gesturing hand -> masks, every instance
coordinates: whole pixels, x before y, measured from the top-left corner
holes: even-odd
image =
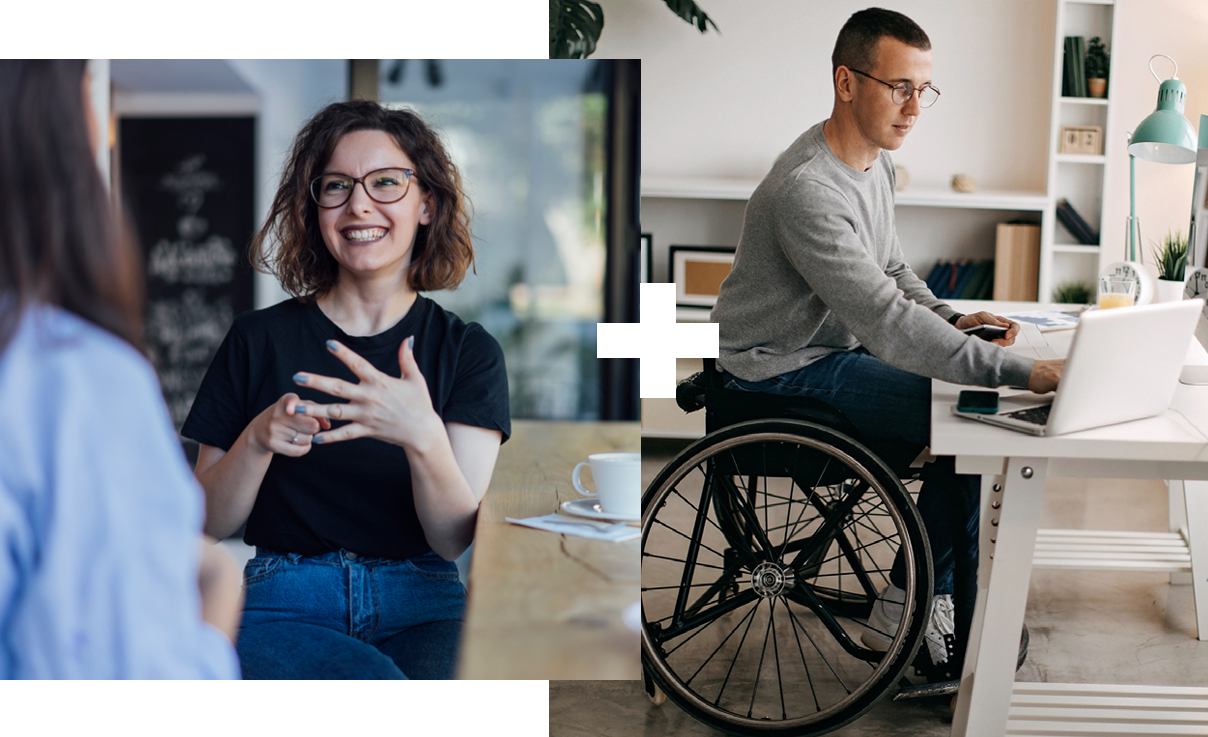
[[[251,439],[254,446],[258,446],[261,451],[296,457],[304,456],[310,449],[311,438],[321,429],[330,429],[330,422],[324,418],[315,418],[299,415],[294,409],[302,403],[298,396],[292,392],[284,395],[276,402],[268,407],[255,419]]]
[[[335,442],[370,436],[409,449],[422,449],[445,428],[433,408],[425,380],[414,360],[412,349],[414,336],[403,341],[398,354],[402,377],[394,378],[378,370],[358,354],[334,340],[327,342],[328,349],[351,369],[361,382],[355,384],[340,379],[302,372],[293,377],[296,383],[351,401],[337,404],[319,404],[307,401],[299,402],[294,411],[316,418],[349,421],[343,427],[316,435],[313,443]]]

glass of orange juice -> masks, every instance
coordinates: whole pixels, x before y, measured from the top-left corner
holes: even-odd
[[[1099,309],[1105,309],[1128,306],[1132,306],[1135,301],[1137,283],[1134,279],[1106,276],[1102,276],[1099,281],[1098,302]]]

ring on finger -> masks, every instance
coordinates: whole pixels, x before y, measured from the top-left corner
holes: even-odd
[[[289,441],[292,444],[297,444],[299,438],[299,434],[296,433],[293,438]]]

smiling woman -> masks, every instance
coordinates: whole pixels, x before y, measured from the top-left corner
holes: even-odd
[[[258,549],[245,571],[247,601],[237,646],[245,676],[253,678],[451,678],[465,595],[452,562],[471,543],[478,506],[489,482],[500,443],[510,434],[506,372],[499,344],[476,323],[465,323],[418,292],[456,287],[473,262],[468,206],[458,172],[437,135],[415,113],[355,100],[333,104],[318,113],[299,133],[267,222],[251,243],[253,261],[276,274],[294,299],[238,317],[210,367],[181,433],[201,443],[196,473],[207,495],[207,531],[222,538],[245,526],[244,541]]]

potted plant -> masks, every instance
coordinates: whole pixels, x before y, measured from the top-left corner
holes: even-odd
[[[1053,297],[1053,303],[1076,304],[1090,304],[1093,299],[1093,288],[1085,283],[1075,282],[1069,282],[1059,286],[1054,290]]]
[[[1179,301],[1183,297],[1185,267],[1189,241],[1179,231],[1172,233],[1168,232],[1160,244],[1154,243],[1153,253],[1158,271],[1159,278],[1155,297],[1158,302]]]
[[[1087,86],[1091,98],[1105,98],[1109,64],[1108,53],[1100,38],[1096,36],[1091,38],[1088,43],[1085,61],[1085,71],[1087,79]]]
[[[594,52],[604,24],[603,12],[599,4],[588,0],[549,0],[549,58],[586,58]],[[663,0],[669,9],[691,25],[695,25],[703,35],[710,25],[717,32],[717,27],[711,18],[692,0]]]

